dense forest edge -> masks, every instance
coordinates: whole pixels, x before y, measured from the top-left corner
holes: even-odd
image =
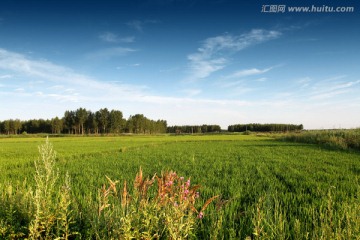
[[[37,134],[41,133],[50,134],[74,134],[78,135],[91,134],[119,134],[123,133],[144,134],[162,134],[164,133],[179,134],[217,133],[227,131],[220,128],[220,125],[214,124],[171,126],[168,125],[166,120],[153,120],[146,117],[142,114],[131,115],[128,119],[124,118],[122,111],[116,110],[110,110],[103,108],[95,112],[90,111],[84,108],[79,108],[76,110],[66,110],[62,118],[57,116],[51,119],[33,119],[29,120],[11,119],[0,121],[0,134],[10,135],[27,134]],[[300,131],[303,129],[303,125],[287,124],[267,124],[252,123],[248,124],[238,124],[228,126],[227,132],[277,132]]]

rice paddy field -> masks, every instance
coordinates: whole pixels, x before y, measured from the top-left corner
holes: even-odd
[[[126,180],[129,193],[135,188],[133,182],[141,166],[144,177],[151,178],[155,173],[159,176],[172,170],[179,176],[189,180],[192,186],[199,185],[198,192],[199,197],[193,205],[199,210],[204,204],[208,205],[200,217],[195,215],[189,228],[180,230],[190,232],[182,238],[195,239],[360,239],[360,152],[329,149],[315,144],[309,144],[278,141],[269,137],[259,137],[251,135],[194,135],[176,136],[164,135],[154,136],[50,137],[49,141],[56,152],[55,164],[61,185],[67,172],[70,179],[68,212],[67,230],[62,230],[62,233],[38,227],[39,235],[35,236],[31,227],[36,217],[36,193],[35,160],[39,158],[38,146],[45,143],[45,138],[37,137],[0,138],[0,208],[0,239],[18,239],[23,238],[50,239],[60,235],[59,239],[135,239],[141,235],[143,239],[177,239],[170,232],[150,230],[143,226],[139,228],[142,233],[135,233],[134,226],[124,231],[124,213],[117,213],[115,191],[113,200],[101,194],[101,188],[105,189],[110,180],[121,190]],[[106,202],[107,215],[99,212],[101,201]],[[149,187],[149,198],[157,193],[156,187]],[[116,234],[115,228],[122,228],[121,234]],[[147,226],[154,222],[152,217]],[[127,231],[132,234],[122,236]],[[208,203],[206,201],[218,195]],[[181,221],[191,217],[183,217]]]

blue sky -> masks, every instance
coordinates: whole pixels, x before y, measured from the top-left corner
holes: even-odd
[[[104,107],[121,110],[126,117],[140,112],[151,119],[166,119],[169,125],[180,124],[219,124],[224,128],[231,124],[255,122],[264,123],[302,123],[306,129],[321,128],[347,128],[360,127],[360,7],[357,1],[347,0],[330,1],[224,0],[171,0],[79,1],[1,0],[0,8],[0,120],[15,118],[25,119],[62,117],[65,110],[74,110],[81,107],[94,111]],[[287,11],[289,6],[303,7],[310,6],[354,7],[354,12],[328,12],[296,13]],[[277,13],[261,12],[264,5],[280,5],[286,5],[286,11]]]

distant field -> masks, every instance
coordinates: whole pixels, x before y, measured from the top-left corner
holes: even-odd
[[[206,135],[188,136],[131,136],[109,137],[61,137],[49,139],[57,153],[57,166],[62,174],[69,172],[71,178],[72,190],[78,201],[85,201],[83,196],[95,195],[100,187],[107,182],[105,175],[113,179],[132,182],[141,165],[146,177],[167,170],[175,170],[180,176],[191,177],[192,183],[201,185],[200,194],[203,201],[215,195],[221,195],[221,199],[227,202],[221,210],[216,210],[215,203],[209,206],[205,215],[195,231],[198,238],[208,238],[214,225],[221,224],[219,232],[215,234],[217,238],[244,238],[248,236],[275,239],[315,239],[340,236],[347,238],[357,239],[360,233],[360,223],[358,217],[360,213],[360,154],[343,151],[325,149],[317,145],[275,141],[271,138],[240,135]],[[44,138],[0,138],[0,182],[5,186],[10,182],[14,185],[18,185],[26,179],[28,186],[34,183],[34,160],[38,158],[37,146],[44,142]]]

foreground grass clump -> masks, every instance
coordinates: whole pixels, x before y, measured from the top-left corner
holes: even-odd
[[[36,185],[34,194],[32,196],[34,211],[29,228],[29,237],[32,239],[52,239],[56,236],[60,239],[67,239],[75,233],[71,233],[70,229],[72,222],[71,210],[70,210],[72,202],[70,192],[70,179],[68,174],[65,175],[64,185],[60,187],[58,186],[59,178],[59,172],[55,168],[56,153],[47,138],[45,144],[39,147],[40,158],[35,163],[35,170],[36,168],[35,179]]]
[[[307,143],[315,144],[319,144],[334,148],[343,149],[343,150],[352,149],[360,150],[360,129],[355,129],[351,130],[326,130],[308,131],[304,131],[300,133],[290,133],[280,136],[280,139],[288,141]]]
[[[190,186],[190,179],[185,181],[183,177],[179,177],[176,173],[171,171],[163,173],[161,177],[155,176],[151,179],[143,177],[141,168],[135,179],[133,194],[129,194],[126,181],[124,183],[122,191],[118,191],[116,187],[117,183],[108,178],[109,184],[101,189],[99,193],[99,202],[97,223],[101,225],[100,229],[97,225],[95,228],[101,230],[96,234],[102,238],[131,239],[185,239],[195,236],[195,230],[198,220],[204,218],[204,212],[207,207],[217,196],[210,198],[199,211],[195,207],[196,200],[199,198],[198,186]],[[156,184],[157,189],[155,197],[151,197],[149,193],[149,188]]]
[[[59,177],[59,172],[55,167],[56,154],[47,138],[45,143],[39,147],[40,158],[34,162],[35,168],[35,184],[34,189],[27,187],[26,183],[22,186],[13,189],[12,185],[9,183],[0,196],[2,207],[0,211],[0,237],[6,239],[28,238],[31,239],[68,239],[72,236],[76,236],[76,231],[72,232],[72,227],[75,223],[73,220],[73,206],[70,185],[70,178],[66,172],[65,178],[62,182]]]
[[[136,176],[132,192],[124,180],[122,190],[118,192],[118,181],[113,181],[107,176],[108,183],[98,190],[97,200],[92,200],[90,195],[87,206],[82,206],[72,194],[69,174],[66,173],[63,181],[61,181],[59,172],[55,167],[56,154],[47,138],[45,143],[39,147],[40,158],[35,163],[35,189],[18,188],[14,191],[11,185],[1,191],[0,230],[0,239],[11,239],[23,238],[36,239],[86,239],[90,238],[101,239],[183,239],[195,237],[195,227],[204,216],[204,212],[208,206],[217,196],[208,199],[200,209],[196,209],[196,202],[199,197],[199,185],[191,186],[190,178],[185,181],[184,177],[180,177],[173,171],[165,172],[160,176],[155,175],[150,179],[144,177],[141,168]]]

